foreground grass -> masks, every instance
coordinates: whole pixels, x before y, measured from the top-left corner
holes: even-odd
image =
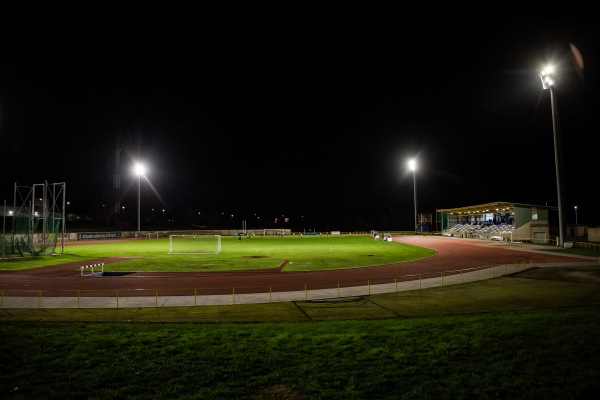
[[[554,399],[594,399],[600,389],[600,269],[596,267],[573,268],[534,268],[506,277],[454,286],[368,296],[347,301],[282,303],[255,305],[103,310],[21,310],[22,315],[8,315],[20,310],[4,310],[0,325],[0,397],[8,399],[167,399]],[[102,322],[80,322],[88,318]]]
[[[198,324],[48,323],[0,323],[1,348],[0,357],[0,394],[7,399],[118,399],[427,399],[582,399],[593,398],[600,388],[600,343],[597,333],[600,328],[600,307],[533,310],[503,313],[411,318],[399,320],[346,321],[301,323]]]
[[[339,236],[318,236],[258,237],[238,239],[230,236],[222,237],[222,251],[218,254],[169,254],[169,239],[139,240],[97,244],[82,244],[66,246],[64,254],[36,257],[0,259],[0,270],[13,270],[24,269],[75,262],[81,262],[84,266],[88,261],[111,257],[125,257],[130,259],[105,265],[104,271],[153,271],[198,272],[276,268],[287,261],[284,271],[289,272],[362,267],[402,262],[431,256],[436,253],[432,250],[395,242],[386,242],[374,239],[367,235],[343,235]]]

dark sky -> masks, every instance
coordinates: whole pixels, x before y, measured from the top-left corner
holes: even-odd
[[[578,205],[578,223],[600,225],[597,191],[598,171],[598,18],[582,10],[543,17],[533,13],[498,16],[491,12],[474,19],[404,17],[397,20],[319,24],[314,21],[222,25],[219,30],[155,26],[151,24],[121,32],[89,33],[62,28],[59,32],[18,30],[2,35],[0,64],[0,199],[12,203],[14,185],[65,182],[72,212],[94,213],[99,205],[111,201],[117,143],[121,143],[121,203],[130,213],[137,208],[137,178],[131,173],[134,160],[144,161],[149,182],[142,181],[142,214],[153,208],[191,225],[207,223],[201,217],[229,216],[223,224],[247,222],[250,229],[284,215],[295,230],[411,229],[413,218],[413,180],[407,164],[410,157],[418,159],[417,182],[418,212],[499,201],[546,205],[557,205],[550,91],[543,90],[538,73],[550,60],[561,70],[556,92],[564,163],[563,178],[567,223],[575,223],[574,206]],[[576,70],[568,43],[574,44],[584,57],[583,76]]]

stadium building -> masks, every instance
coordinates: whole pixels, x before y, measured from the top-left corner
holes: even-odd
[[[448,236],[507,241],[522,241],[538,243],[549,243],[557,240],[558,232],[557,213],[558,207],[505,202],[496,202],[462,207],[436,210],[436,217],[437,230],[441,232],[443,236]]]

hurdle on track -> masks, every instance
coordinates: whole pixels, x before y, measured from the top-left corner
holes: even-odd
[[[91,269],[91,273],[87,275],[93,275],[94,273],[94,268],[97,267],[101,267],[101,273],[105,272],[103,270],[104,263],[97,263],[99,264],[94,264],[83,266],[80,267],[81,271],[81,276],[84,276],[84,270],[87,269]]]

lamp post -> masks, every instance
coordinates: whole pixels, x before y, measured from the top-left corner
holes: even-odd
[[[409,161],[409,168],[411,169],[413,177],[413,183],[414,205],[414,225],[415,233],[419,232],[418,231],[417,216],[417,201],[416,180],[416,173],[415,175],[416,167],[416,161],[413,159]]]
[[[575,214],[575,224],[577,227],[578,223],[578,220],[577,215],[578,207],[576,206],[574,206]]]
[[[141,196],[141,178],[144,174],[145,170],[145,167],[141,164],[136,162],[135,167],[135,172],[138,177],[138,196],[137,200],[138,204],[137,227],[137,232],[136,237],[140,237],[141,232],[140,225],[141,217],[140,219],[141,211],[140,213],[141,207],[140,208],[141,202],[140,200]]]
[[[556,101],[554,89],[555,80],[553,76],[553,67],[548,67],[539,74],[542,82],[543,89],[550,89],[550,97],[552,114],[553,132],[556,178],[558,206],[559,232],[559,241],[556,246],[564,247],[564,225],[562,188],[561,177],[561,160],[559,151],[560,147],[558,133],[558,125],[556,109]]]

